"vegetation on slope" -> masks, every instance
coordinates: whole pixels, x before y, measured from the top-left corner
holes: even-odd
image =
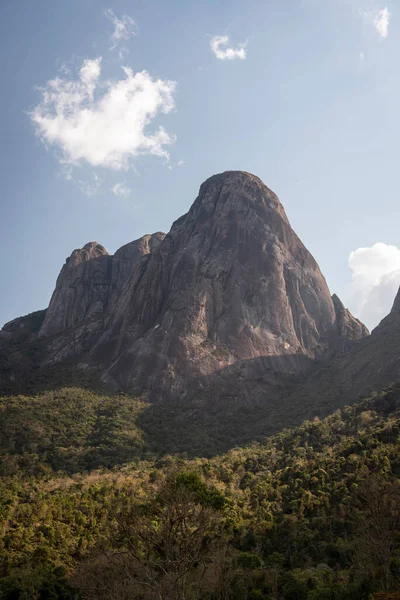
[[[38,475],[56,471],[61,471],[69,474],[96,469],[100,467],[111,468],[118,464],[124,463],[139,455],[143,447],[142,433],[136,424],[136,418],[145,405],[139,401],[125,396],[102,396],[76,387],[52,392],[45,392],[35,397],[18,396],[0,398],[0,475],[11,475],[19,473]]]
[[[136,421],[145,408],[130,398],[99,396],[85,390],[67,389],[34,397],[4,398],[1,405],[0,436],[3,476],[0,482],[0,517],[3,536],[0,542],[0,599],[143,598],[165,598],[254,600],[259,599],[310,600],[367,598],[372,590],[387,590],[400,585],[400,386],[395,386],[357,405],[340,410],[323,420],[316,419],[246,448],[236,449],[210,460],[203,458],[190,460],[175,456],[156,457],[145,454],[146,447]]]

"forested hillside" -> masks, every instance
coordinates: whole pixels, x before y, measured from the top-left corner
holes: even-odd
[[[369,598],[371,592],[396,589],[400,582],[400,386],[395,386],[356,405],[339,410],[323,420],[318,418],[258,443],[209,459],[187,459],[180,455],[161,456],[151,453],[138,421],[146,405],[128,396],[101,396],[74,387],[32,397],[2,397],[0,407],[1,492],[0,598],[10,600],[93,598],[98,599],[264,599],[307,600]]]

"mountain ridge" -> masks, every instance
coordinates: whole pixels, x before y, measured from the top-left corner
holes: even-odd
[[[89,361],[100,362],[104,371],[103,379],[115,386],[148,388],[158,397],[171,390],[173,394],[186,394],[187,373],[203,377],[239,360],[263,356],[294,355],[298,353],[313,358],[327,354],[342,345],[341,341],[361,338],[367,330],[348,313],[347,320],[352,320],[352,327],[341,330],[337,328],[335,307],[324,279],[315,260],[291,228],[285,212],[277,196],[256,177],[244,172],[229,171],[211,177],[202,184],[198,196],[188,213],[176,221],[163,241],[134,272],[114,315],[90,355]],[[289,371],[297,369],[298,361],[294,359],[288,367]],[[113,360],[111,365],[104,360],[110,356]]]
[[[400,293],[396,299],[391,313],[369,337],[366,327],[346,309],[336,294],[331,295],[317,263],[293,230],[278,197],[257,177],[246,172],[229,171],[211,176],[200,187],[199,194],[187,213],[174,222],[168,234],[156,233],[126,244],[111,257],[100,243],[92,242],[73,252],[61,271],[48,309],[38,330],[25,332],[16,354],[25,363],[24,345],[35,358],[34,379],[46,380],[46,373],[56,373],[56,381],[63,384],[63,374],[76,370],[76,381],[99,381],[111,391],[127,390],[155,402],[168,402],[181,412],[181,418],[215,414],[220,427],[227,411],[240,411],[245,406],[249,418],[263,406],[262,422],[272,431],[289,405],[297,421],[350,402],[374,388],[380,389],[400,378],[397,355],[385,342],[390,339],[394,349],[400,346],[397,336]],[[0,343],[7,354],[7,343],[25,331],[22,318],[18,326],[7,324],[0,334]],[[21,371],[8,361],[2,373],[3,384],[8,390]],[[375,369],[374,361],[385,363]]]

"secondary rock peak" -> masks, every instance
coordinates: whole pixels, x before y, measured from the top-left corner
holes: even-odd
[[[89,260],[109,255],[106,249],[102,245],[97,242],[93,241],[86,244],[80,249],[75,249],[71,254],[66,260],[67,266],[75,266]]]

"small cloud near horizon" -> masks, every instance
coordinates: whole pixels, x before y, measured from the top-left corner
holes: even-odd
[[[400,285],[400,248],[383,243],[377,243],[370,247],[359,248],[349,254],[348,264],[352,272],[352,280],[348,288],[347,299],[353,313],[371,329],[377,325],[390,311]]]

